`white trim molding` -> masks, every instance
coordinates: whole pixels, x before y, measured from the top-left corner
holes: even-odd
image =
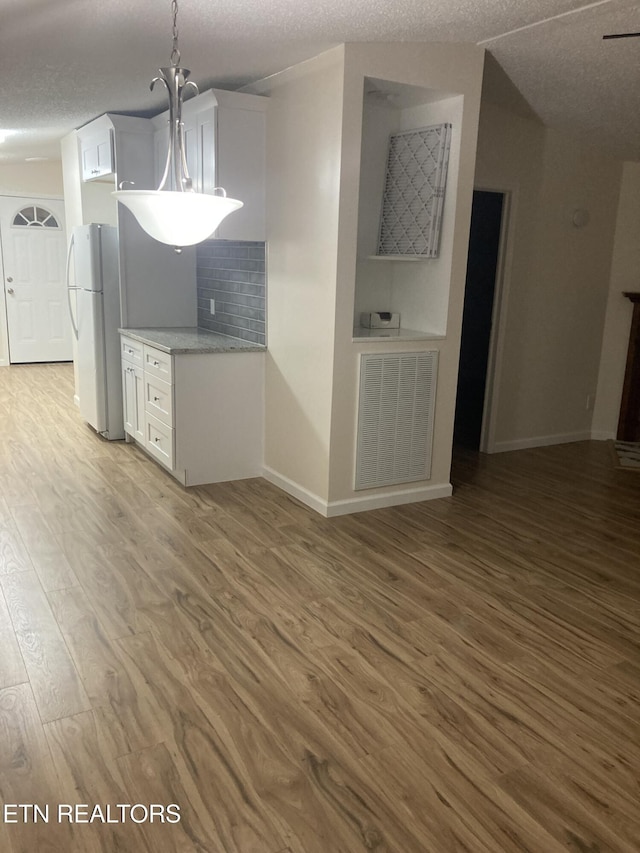
[[[605,431],[593,430],[590,436],[591,440],[597,441],[601,441],[616,440],[616,433],[612,431]]]
[[[294,481],[266,466],[263,467],[262,475],[265,479],[322,515],[327,516],[326,510],[328,505],[326,501],[300,485]]]
[[[453,490],[451,483],[392,491],[379,492],[375,494],[359,496],[337,501],[326,501],[288,478],[265,466],[263,470],[263,477],[267,480],[325,517],[334,517],[359,512],[406,504],[420,501],[451,497]]]
[[[492,448],[495,440],[503,364],[503,356],[505,344],[514,249],[514,230],[517,219],[518,189],[514,187],[484,186],[474,186],[474,191],[497,193],[503,196],[502,214],[494,288],[494,295],[488,357],[480,443],[480,451],[489,453],[494,452]]]
[[[590,430],[580,431],[581,432],[552,435],[527,438],[508,441],[496,442],[489,452],[496,453],[507,452],[524,449],[584,441],[588,441],[592,439],[592,434]]]
[[[378,493],[374,495],[362,496],[339,501],[329,502],[326,515],[332,517],[358,512],[383,508],[428,500],[450,497],[453,492],[451,483],[437,485],[391,492]]]

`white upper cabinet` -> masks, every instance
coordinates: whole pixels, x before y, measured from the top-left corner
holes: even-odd
[[[223,187],[229,196],[243,201],[244,207],[228,216],[221,224],[216,236],[222,239],[249,240],[265,241],[266,237],[265,208],[266,161],[266,111],[268,99],[262,96],[213,90],[218,101],[216,135],[217,173],[217,185]]]
[[[261,241],[265,240],[265,170],[266,106],[269,100],[265,97],[214,89],[205,92],[185,102],[183,106],[183,120],[187,165],[196,192],[213,193],[217,187],[222,187],[228,196],[243,201],[244,207],[225,218],[214,236],[223,239]],[[168,142],[168,111],[152,119],[155,127],[155,164],[156,178],[158,185],[165,170]],[[168,188],[174,188],[171,181]]]
[[[80,152],[82,180],[86,182],[113,175],[115,168],[115,162],[113,146],[113,133],[109,127],[101,127],[96,131],[80,137]]]
[[[180,254],[175,253],[173,247],[157,242],[142,229],[129,210],[112,197],[114,189],[154,189],[156,185],[154,170],[154,126],[149,119],[105,113],[77,131],[77,158],[74,165],[72,156],[66,157],[64,170],[65,196],[75,206],[69,219],[70,226],[91,222],[103,222],[116,225],[118,232],[121,315],[122,324],[131,327],[194,326],[197,320],[195,249],[187,246]],[[101,180],[83,181],[84,162],[90,163],[89,153],[107,139],[112,140],[112,162],[110,175],[105,173]],[[72,153],[73,139],[65,149]]]

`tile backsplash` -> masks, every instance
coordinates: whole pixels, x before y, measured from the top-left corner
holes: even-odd
[[[197,278],[198,326],[212,331],[234,336],[247,341],[264,344],[266,340],[266,301],[265,242],[209,240],[197,245]],[[210,299],[215,300],[215,315],[210,314]]]

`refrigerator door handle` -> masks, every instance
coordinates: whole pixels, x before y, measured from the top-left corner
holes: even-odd
[[[67,299],[70,319],[73,332],[75,338],[78,339],[78,329],[74,317],[71,301],[71,290],[76,291],[81,288],[70,286],[70,268],[71,260],[74,244],[74,234],[72,233],[68,248],[66,266],[66,279]]]

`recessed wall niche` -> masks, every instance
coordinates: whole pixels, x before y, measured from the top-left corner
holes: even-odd
[[[461,95],[372,78],[365,78],[364,87],[358,226],[358,245],[354,313],[354,338],[388,337],[393,338],[440,338],[446,336],[459,156],[459,145],[463,100]],[[390,137],[401,132],[444,124],[451,124],[447,176],[437,257],[378,255],[380,228]],[[363,329],[360,322],[361,313],[382,311],[400,314],[400,331]]]

